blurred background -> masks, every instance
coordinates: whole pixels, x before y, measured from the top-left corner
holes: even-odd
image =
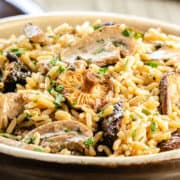
[[[147,17],[166,21],[167,22],[178,24],[180,25],[180,0],[0,0],[0,18],[10,16],[22,14],[35,14],[47,12],[58,11],[86,11],[109,12],[113,12],[117,13],[135,15],[143,17]]]

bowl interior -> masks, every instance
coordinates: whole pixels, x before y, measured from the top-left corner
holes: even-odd
[[[0,38],[8,38],[12,34],[18,35],[23,33],[23,28],[25,24],[30,22],[38,25],[45,29],[49,25],[53,27],[60,25],[58,24],[67,23],[74,25],[80,24],[85,21],[94,22],[98,19],[100,19],[104,22],[108,22],[123,23],[141,30],[144,31],[151,27],[160,27],[164,32],[180,36],[180,26],[165,23],[153,20],[149,20],[144,18],[140,18],[132,16],[127,16],[115,14],[93,13],[75,13],[69,12],[71,13],[54,13],[36,16],[19,16],[15,17],[7,18],[0,20]],[[153,163],[174,159],[180,159],[180,150],[175,150],[158,154],[134,157],[121,157],[117,158],[107,157],[109,158],[103,157],[73,157],[67,158],[67,156],[53,154],[39,153],[11,147],[0,143],[0,152],[6,154],[18,157],[34,159],[44,161],[62,163],[85,164],[90,164],[107,166],[130,165],[132,164]]]

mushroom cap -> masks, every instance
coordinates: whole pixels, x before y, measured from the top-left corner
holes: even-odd
[[[35,43],[40,43],[45,41],[45,37],[43,31],[37,26],[30,23],[29,23],[25,25],[24,30],[25,34],[29,40]]]
[[[169,72],[164,74],[160,82],[160,96],[161,112],[164,114],[171,114],[173,110],[173,105],[178,107],[179,109],[180,96],[179,98],[180,88],[180,72],[178,71],[172,71],[174,72]]]
[[[81,105],[85,105],[91,108],[95,111],[96,111],[104,105],[107,101],[109,97],[113,97],[114,94],[113,91],[111,82],[109,78],[101,77],[103,78],[98,78],[97,75],[89,70],[84,69],[84,70],[71,71],[67,71],[63,73],[60,74],[58,79],[57,82],[58,84],[62,84],[64,88],[64,95],[68,100],[70,104],[76,103],[76,104],[75,108],[79,108]]]
[[[124,29],[119,25],[113,25],[109,26],[104,26],[101,28],[88,35],[83,38],[76,44],[72,46],[62,50],[61,55],[62,60],[67,62],[69,61],[74,62],[77,58],[81,57],[80,58],[88,61],[91,60],[91,62],[96,64],[100,66],[104,66],[110,64],[114,64],[121,58],[120,55],[125,56],[133,54],[136,50],[136,42],[134,38],[132,37],[127,37],[122,35],[122,33]]]
[[[88,129],[85,125],[77,121],[73,120],[64,120],[60,121],[57,121],[45,124],[31,131],[24,137],[23,141],[24,141],[28,138],[33,137],[35,133],[39,133],[40,134],[40,138],[41,140],[39,145],[43,147],[43,148],[48,147],[52,149],[52,152],[58,152],[65,148],[69,150],[74,151],[79,153],[83,153],[85,148],[86,148],[84,142],[85,141],[89,138],[93,137],[93,135],[92,131]]]

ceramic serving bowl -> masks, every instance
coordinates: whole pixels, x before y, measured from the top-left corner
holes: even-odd
[[[41,179],[45,180],[48,179],[57,179],[61,180],[68,179],[95,179],[112,180],[120,179],[124,180],[133,179],[157,179],[159,180],[180,179],[180,150],[175,150],[158,154],[133,157],[93,157],[71,156],[67,156],[29,151],[12,147],[0,143],[0,180],[13,178],[14,179],[34,179],[32,180]],[[80,24],[87,20],[93,23],[96,19],[100,19],[105,22],[109,21],[119,23],[123,23],[140,29],[145,30],[151,27],[160,27],[165,32],[180,36],[180,26],[147,19],[129,16],[125,16],[117,14],[87,13],[74,13],[57,13],[34,16],[20,16],[3,19],[0,20],[0,36],[5,38],[12,34],[21,34],[23,30],[23,27],[26,23],[31,22],[36,24],[43,28],[47,27],[48,25],[55,26],[65,22],[73,25]]]

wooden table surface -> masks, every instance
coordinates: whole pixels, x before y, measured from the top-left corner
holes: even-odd
[[[163,20],[172,23],[179,24],[180,26],[180,0],[45,0],[47,1],[41,0],[33,0],[36,2],[46,11],[62,11],[67,10],[88,11],[86,10],[94,11],[115,12],[125,14],[130,14],[139,16],[146,17]]]

